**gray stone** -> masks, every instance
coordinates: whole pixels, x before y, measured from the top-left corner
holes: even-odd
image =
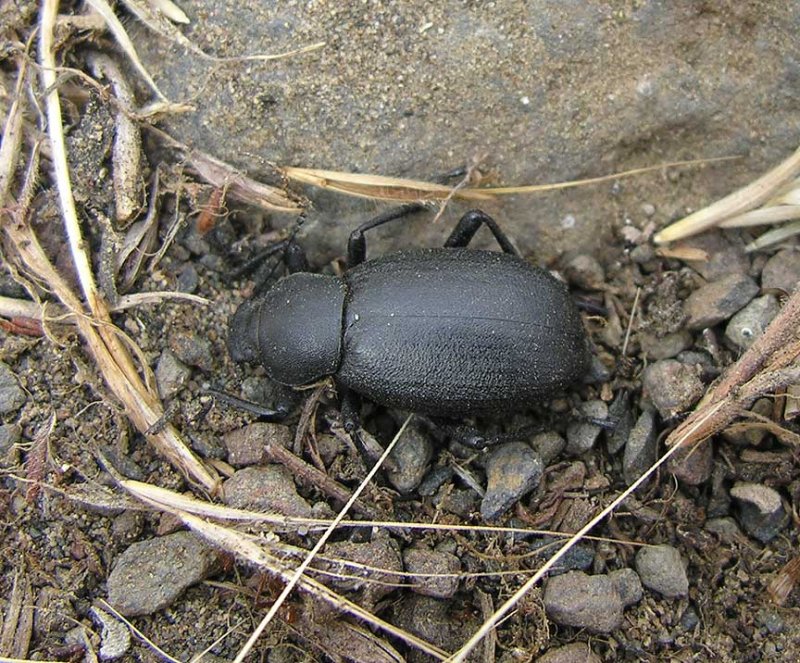
[[[284,467],[277,465],[268,465],[261,467],[251,467],[239,470],[223,484],[226,504],[238,508],[298,517],[312,518],[312,507],[298,494],[291,473]]]
[[[668,462],[668,470],[679,480],[684,484],[696,486],[708,480],[711,476],[714,465],[713,447],[710,440],[706,439],[691,446],[685,446],[675,452]]]
[[[654,412],[648,409],[642,412],[633,427],[625,447],[623,458],[623,475],[627,484],[631,484],[639,478],[657,459],[657,432]]]
[[[286,426],[281,424],[268,422],[256,422],[229,432],[224,435],[223,441],[228,453],[228,462],[235,467],[243,467],[262,463],[265,459],[264,450],[267,445],[278,445],[287,448],[291,445],[293,438],[291,430]]]
[[[726,328],[725,339],[739,349],[744,350],[750,347],[756,339],[762,336],[765,330],[780,309],[777,299],[772,295],[768,294],[754,299],[746,306],[732,317]]]
[[[549,464],[559,456],[566,446],[566,442],[563,437],[554,431],[548,431],[535,435],[531,440],[531,445],[539,454],[545,466]]]
[[[169,349],[184,363],[190,366],[196,367],[207,372],[211,370],[213,366],[213,349],[209,340],[203,336],[192,331],[181,330],[173,333],[169,336]]]
[[[599,262],[595,257],[583,254],[579,254],[568,260],[564,266],[563,271],[567,280],[580,288],[587,290],[600,290],[604,288],[605,284],[605,273]]]
[[[548,581],[544,591],[543,600],[547,616],[558,624],[582,628],[597,633],[608,633],[622,626],[624,604],[614,583],[607,575],[588,575],[580,571],[571,571],[562,575],[551,577]]]
[[[99,607],[93,606],[90,611],[93,620],[101,629],[101,644],[99,652],[100,659],[104,661],[119,659],[129,651],[131,644],[131,632],[127,625]]]
[[[572,455],[582,455],[593,448],[602,430],[599,425],[586,421],[571,421],[567,427],[567,436],[566,452]],[[604,420],[608,418],[608,406],[602,400],[593,400],[581,404],[579,411],[582,416],[597,420]]]
[[[107,582],[110,605],[127,617],[151,614],[173,603],[184,590],[211,575],[217,567],[217,553],[198,537],[188,532],[177,533],[133,544],[122,553],[116,561]]]
[[[739,447],[758,447],[764,442],[768,435],[768,431],[764,428],[760,426],[750,426],[741,428],[734,427],[723,430],[722,435],[726,440]],[[762,417],[771,418],[773,407],[773,400],[769,398],[761,398],[756,401],[750,409],[751,412]]]
[[[686,596],[689,588],[688,579],[679,551],[670,545],[658,545],[656,546],[645,546],[639,549],[635,559],[636,569],[644,586],[659,593],[668,598],[676,598]]]
[[[21,427],[17,424],[2,424],[0,427],[0,456],[4,456],[12,447],[20,441],[21,437]]]
[[[172,351],[165,349],[161,354],[157,363],[155,371],[156,382],[160,396],[164,399],[170,399],[176,395],[191,376],[191,369],[179,359],[176,356]]]
[[[592,651],[591,647],[588,643],[580,642],[576,642],[567,645],[550,649],[547,652],[537,659],[538,663],[602,663],[602,659]]]
[[[543,472],[543,463],[540,455],[525,443],[509,443],[501,446],[490,453],[486,460],[487,488],[480,507],[481,514],[484,520],[492,521],[497,519],[523,496],[538,486]]]
[[[645,395],[654,405],[663,419],[669,419],[687,410],[701,397],[705,390],[705,386],[698,376],[696,369],[673,359],[667,359],[653,363],[645,369],[643,376],[643,388]]]
[[[325,557],[329,560],[343,560],[344,562],[327,562],[327,571],[334,573],[329,582],[332,587],[339,591],[356,592],[360,594],[359,603],[371,610],[383,598],[404,582],[404,572],[402,556],[396,543],[388,534],[378,533],[368,542],[341,541],[328,543],[325,549]]]
[[[731,497],[736,501],[739,507],[737,515],[738,521],[746,533],[764,543],[768,543],[789,523],[789,517],[784,508],[779,493],[772,488],[759,484],[752,483],[738,482],[730,490]]]
[[[459,609],[459,602],[451,600],[442,600],[414,593],[409,593],[394,602],[394,617],[392,623],[447,651],[453,652],[459,649],[480,625],[476,611]],[[427,655],[416,656],[410,652],[408,663],[429,663],[432,658]]]
[[[21,387],[16,376],[10,368],[4,363],[0,361],[0,415],[6,415],[17,411],[24,405],[27,399],[26,393]]]
[[[433,454],[433,445],[429,437],[416,426],[409,426],[389,456],[392,463],[386,474],[387,479],[401,494],[406,494],[414,490],[419,485],[426,473]]]
[[[656,361],[675,357],[681,352],[691,347],[693,342],[691,334],[685,329],[680,330],[660,337],[649,333],[640,333],[638,337],[642,351],[649,358]]]
[[[796,248],[788,248],[780,251],[769,259],[762,270],[761,281],[762,288],[766,290],[779,289],[789,293],[793,292],[800,282],[800,251]]]
[[[458,575],[461,571],[461,562],[454,554],[432,550],[422,547],[414,547],[403,552],[403,559],[406,570],[409,574],[419,574],[410,576],[411,589],[420,594],[436,598],[447,599],[452,597],[456,593],[459,583]],[[445,574],[456,574],[449,577],[437,577]]]
[[[718,517],[707,520],[704,526],[706,530],[719,536],[720,540],[726,543],[736,543],[746,540],[744,534],[736,522],[732,517]]]
[[[758,292],[759,288],[751,278],[742,274],[730,274],[712,282],[708,283],[692,293],[685,302],[685,311],[687,315],[686,328],[691,329],[701,329],[713,326],[731,317],[749,303]]]
[[[685,261],[707,281],[713,281],[732,274],[747,275],[750,267],[749,260],[745,252],[744,243],[737,235],[728,235],[716,230],[711,230],[681,242],[682,246],[701,250],[706,254],[707,260]]]
[[[642,582],[638,574],[633,569],[627,568],[611,571],[608,575],[617,590],[624,605],[628,606],[639,602],[643,596]]]

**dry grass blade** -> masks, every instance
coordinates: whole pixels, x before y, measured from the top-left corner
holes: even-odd
[[[800,174],[800,147],[792,155],[770,171],[741,189],[667,227],[655,235],[654,240],[657,245],[685,238],[716,226],[725,220],[752,210],[767,202],[780,192]]]
[[[699,165],[719,161],[728,160],[737,157],[722,157],[720,158],[681,161],[634,169],[609,175],[557,183],[508,187],[488,187],[484,188],[462,187],[454,188],[425,181],[366,174],[360,174],[337,171],[289,167],[282,168],[281,172],[289,179],[355,196],[380,200],[401,201],[446,201],[452,199],[476,201],[490,200],[498,196],[538,193],[601,183],[672,167]]]
[[[58,3],[54,0],[46,0],[40,18],[40,54],[50,141],[55,178],[70,250],[82,289],[91,313],[87,316],[81,301],[51,264],[26,220],[26,211],[14,203],[5,184],[6,196],[0,203],[7,211],[3,229],[24,265],[47,285],[75,317],[76,324],[90,352],[110,389],[123,404],[129,417],[137,428],[166,456],[189,477],[209,492],[217,490],[218,478],[185,445],[173,427],[167,426],[154,435],[147,432],[163,417],[163,408],[157,395],[143,383],[132,358],[117,329],[110,320],[108,306],[97,290],[73,200],[65,149],[60,103],[55,83],[56,70],[53,49],[53,32]],[[4,133],[1,151],[19,150],[22,142],[21,130]],[[26,200],[34,186],[39,162],[34,159],[30,164],[22,198]],[[13,115],[22,113],[21,105],[13,104],[5,127],[21,127],[21,121]],[[0,182],[9,183],[13,175],[9,163],[0,163]],[[150,369],[143,365],[142,370],[146,372]]]
[[[188,24],[189,20],[185,13],[176,5],[170,0],[148,0],[148,4],[154,10],[159,12],[172,22],[182,24]]]
[[[213,524],[187,513],[182,514],[175,512],[192,530],[224,549],[254,564],[268,572],[279,576],[287,583],[294,577],[295,571],[283,560],[272,555],[249,538],[233,530]],[[447,654],[436,647],[396,627],[373,615],[356,604],[337,594],[315,579],[302,575],[297,582],[298,586],[312,596],[327,603],[335,608],[346,612],[394,636],[440,660],[446,658]]]
[[[290,167],[285,167],[280,169],[285,178],[354,196],[381,200],[402,201],[444,201],[451,197],[468,200],[491,200],[488,190],[462,188],[455,192],[451,187],[425,181],[366,174],[359,174],[337,171]]]
[[[754,251],[773,246],[800,234],[800,221],[796,221],[776,228],[765,233],[745,247],[746,252],[750,253]]]
[[[87,3],[99,14],[100,14],[119,45],[125,53],[132,64],[160,100],[167,101],[166,97],[159,89],[139,58],[135,48],[124,27],[114,13],[113,10],[105,0],[87,0]],[[45,0],[45,6],[51,4],[52,0]],[[56,7],[53,11],[58,11]]]
[[[304,560],[297,568],[287,584],[259,625],[235,658],[234,663],[241,663],[247,655],[259,637],[310,565],[316,555],[322,548],[357,500],[363,491],[373,478],[390,454],[405,431],[411,419],[411,415],[409,415],[381,456],[320,538]]]
[[[27,655],[32,634],[33,618],[33,600],[29,581],[21,565],[17,570],[11,592],[7,604],[0,631],[0,659],[7,656],[19,658]]]
[[[794,557],[784,566],[770,583],[768,587],[768,591],[774,603],[783,606],[794,588],[800,580],[800,557]]]
[[[150,130],[170,147],[182,153],[190,168],[200,177],[213,186],[225,190],[226,197],[231,197],[247,204],[253,205],[269,211],[298,214],[304,210],[304,206],[297,200],[289,195],[282,189],[259,182],[242,173],[230,165],[202,152],[195,150],[171,137],[167,133],[150,126]]]

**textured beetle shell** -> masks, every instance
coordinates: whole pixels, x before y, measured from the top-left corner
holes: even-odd
[[[342,357],[336,378],[340,383],[384,405],[441,416],[453,416],[515,410],[560,391],[581,376],[587,369],[589,356],[583,323],[564,285],[547,272],[511,255],[496,252],[449,248],[398,252],[357,266],[343,276],[348,290],[345,306]]]

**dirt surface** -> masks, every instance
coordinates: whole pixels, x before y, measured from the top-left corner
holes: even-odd
[[[598,400],[609,405],[627,391],[630,425],[651,413],[652,431],[641,436],[651,452],[743,349],[723,340],[732,312],[706,328],[687,330],[691,294],[731,272],[767,288],[766,265],[777,253],[744,254],[749,232],[714,233],[690,244],[709,252],[711,264],[655,257],[648,242],[653,229],[749,181],[795,149],[800,139],[798,9],[794,3],[538,3],[500,7],[500,3],[283,4],[250,12],[199,2],[183,8],[191,17],[184,33],[206,52],[222,55],[285,50],[324,40],[321,50],[264,64],[206,64],[126,20],[143,60],[169,98],[196,103],[196,111],[161,124],[185,142],[265,178],[274,177],[267,162],[430,179],[480,155],[490,183],[514,184],[572,179],[684,158],[745,154],[745,159],[696,171],[678,170],[535,198],[516,197],[488,205],[527,259],[561,268],[575,296],[606,311],[584,317],[597,363],[588,382],[514,417],[473,422],[482,430],[508,433],[543,421],[563,448],[551,456],[535,435],[515,433],[511,452],[544,459],[539,479],[491,524],[574,532],[632,482],[631,427],[576,433],[576,413]],[[125,477],[212,501],[149,445],[110,395],[73,326],[52,324],[41,337],[0,329],[0,359],[13,375],[2,378],[0,456],[0,656],[86,661],[110,639],[90,610],[109,597],[108,578],[132,543],[168,535],[181,527],[173,516],[124,502],[109,466]],[[800,490],[797,448],[772,430],[715,436],[704,459],[690,457],[688,469],[665,468],[604,522],[561,567],[604,577],[622,569],[636,569],[639,544],[667,544],[679,552],[689,589],[670,598],[646,585],[640,600],[625,602],[622,622],[608,631],[553,618],[541,587],[530,593],[498,630],[493,655],[480,648],[474,660],[525,661],[571,643],[586,643],[601,660],[800,660],[798,592],[778,606],[766,587],[798,551],[796,515]],[[246,257],[277,239],[293,220],[227,201],[222,215],[198,229],[198,218],[213,189],[186,175],[173,152],[152,136],[145,143],[149,174],[162,165],[158,244],[166,243],[171,222],[181,221],[176,237],[155,269],[138,277],[130,292],[180,290],[209,298],[210,306],[166,302],[138,306],[112,315],[160,380],[168,420],[225,479],[244,466],[276,464],[231,439],[255,418],[213,400],[209,388],[274,403],[288,396],[256,367],[233,365],[226,348],[228,318],[253,289],[252,277],[230,278]],[[482,525],[482,490],[509,490],[511,471],[495,481],[492,452],[474,452],[417,421],[414,445],[401,464],[422,469],[401,495],[390,473],[381,472],[362,498],[380,520],[449,524],[451,531],[341,529],[327,549],[364,564],[418,571],[421,579],[381,576],[377,585],[328,578],[324,582],[368,609],[452,653],[542,564],[540,536],[457,530],[456,525]],[[232,661],[283,586],[280,580],[217,548],[202,581],[179,593],[166,608],[130,619],[140,633],[177,660]],[[63,94],[75,193],[95,270],[103,281],[113,232],[111,181],[112,110],[95,89],[73,80]],[[296,590],[247,660],[382,660],[368,638],[356,640],[348,620]],[[342,268],[346,232],[382,206],[304,189],[313,204],[301,239],[315,267],[330,273]],[[352,492],[366,473],[363,458],[341,436],[338,401],[325,392],[297,455]],[[48,165],[33,203],[37,231],[53,262],[74,281]],[[463,210],[453,204],[436,227],[422,214],[401,232],[380,233],[369,251],[439,243]],[[296,487],[308,516],[330,517],[343,503],[293,469],[281,489]],[[25,41],[36,20],[32,2],[2,8],[3,36],[11,46]],[[771,489],[779,496],[777,525],[731,496],[741,483]],[[64,42],[67,66],[84,69],[89,49],[116,52],[108,35],[80,34]],[[365,428],[384,446],[396,433],[404,417],[367,403],[361,413]],[[673,357],[666,340],[682,333],[679,361],[665,367],[677,393],[642,387],[646,368]],[[0,295],[24,299],[26,293],[10,276],[17,264],[5,243]],[[246,489],[241,506],[268,510],[279,489],[264,485]],[[3,52],[4,115],[14,86],[14,48]],[[164,660],[137,637],[118,660]],[[286,544],[309,549],[317,539],[302,528],[280,536]],[[782,247],[786,274],[800,261],[796,240]],[[624,355],[621,348],[639,288],[639,313]],[[427,660],[397,639],[388,639],[405,660]],[[284,443],[292,450],[299,417],[292,415]],[[767,401],[760,414],[780,422],[781,412]],[[457,585],[424,575],[457,571]],[[133,573],[129,593],[148,583]],[[110,505],[102,501],[106,487],[119,497]],[[260,505],[246,502],[259,490]]]

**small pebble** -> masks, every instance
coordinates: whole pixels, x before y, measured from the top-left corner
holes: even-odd
[[[713,447],[710,440],[704,440],[694,445],[681,448],[675,452],[668,462],[668,470],[680,481],[686,485],[697,486],[710,479],[714,465],[714,458]]]
[[[749,303],[758,292],[759,288],[751,278],[742,274],[730,274],[707,284],[695,291],[687,298],[684,308],[687,318],[686,327],[691,330],[700,329],[713,326],[731,317]]]
[[[630,393],[626,390],[620,390],[609,407],[609,419],[614,423],[614,427],[608,434],[607,445],[608,453],[613,455],[619,452],[627,442],[629,436],[634,424],[634,414],[631,408],[630,399]]]
[[[602,659],[594,653],[588,643],[576,642],[567,645],[551,649],[537,659],[538,663],[602,663]]]
[[[0,415],[5,415],[13,413],[20,409],[25,403],[27,399],[26,393],[21,387],[16,376],[10,368],[4,363],[0,361]]]
[[[557,624],[583,628],[596,633],[608,633],[622,626],[624,604],[615,584],[607,575],[588,575],[581,571],[571,571],[562,575],[551,577],[548,581],[544,591],[543,600],[547,616]]]
[[[725,543],[734,543],[744,541],[744,535],[735,520],[731,517],[718,517],[707,520],[704,526],[706,530],[719,536],[720,540]]]
[[[20,441],[22,429],[18,424],[2,424],[0,427],[0,457],[4,456],[12,447]]]
[[[659,360],[672,358],[676,357],[679,353],[691,347],[693,342],[692,336],[685,328],[681,330],[659,337],[654,334],[646,333],[639,333],[638,338],[642,351],[649,358],[653,360]]]
[[[531,440],[531,445],[539,454],[545,466],[549,464],[560,455],[566,446],[566,442],[563,437],[553,430],[536,434]]]
[[[425,475],[433,455],[433,445],[429,437],[415,426],[409,426],[391,453],[389,458],[392,462],[391,469],[386,472],[386,479],[402,494],[406,494],[417,488]]]
[[[638,574],[632,568],[623,568],[608,573],[609,577],[616,588],[625,607],[639,602],[643,596],[642,582]]]
[[[208,339],[194,332],[182,330],[171,334],[169,338],[169,347],[181,361],[190,366],[193,366],[207,372],[212,370],[213,366],[214,356],[212,346]]]
[[[681,628],[687,631],[691,631],[699,624],[700,620],[696,610],[690,605],[681,616],[680,623]]]
[[[538,486],[541,479],[544,467],[541,457],[529,445],[517,442],[503,445],[491,452],[486,460],[487,488],[481,504],[480,511],[484,520],[492,521],[497,519],[526,494]]]
[[[186,293],[194,293],[197,289],[199,281],[199,277],[196,269],[192,263],[187,263],[183,268],[178,276],[177,283],[177,287],[178,291]]]
[[[445,599],[453,598],[458,588],[459,582],[458,575],[461,571],[461,562],[454,554],[432,550],[422,547],[416,547],[405,550],[403,554],[403,561],[407,572],[411,574],[423,574],[409,577],[413,592],[436,598]],[[450,577],[430,577],[438,574],[457,574]]]
[[[292,444],[293,438],[291,431],[287,426],[281,424],[266,422],[256,422],[226,433],[223,438],[223,442],[227,450],[227,461],[236,468],[264,463],[264,450],[267,445],[277,445],[287,448]]]
[[[623,458],[623,475],[627,484],[631,485],[657,460],[657,435],[655,413],[648,409],[642,412],[632,429],[625,447]]]
[[[327,570],[335,573],[331,578],[331,584],[337,591],[360,592],[359,603],[370,609],[403,582],[403,563],[400,551],[395,541],[386,533],[378,533],[370,541],[362,543],[347,541],[331,542],[326,547],[326,558],[352,562],[355,566],[349,566],[331,561]]]
[[[746,533],[764,543],[770,542],[789,522],[789,516],[784,509],[779,493],[771,488],[760,484],[740,482],[731,487],[730,494],[739,506],[737,517],[739,523]]]
[[[667,420],[689,409],[705,393],[705,386],[698,376],[696,369],[673,359],[667,359],[653,363],[645,369],[643,376],[643,391],[657,409],[662,418]]]
[[[739,447],[758,447],[764,442],[768,435],[768,431],[759,426],[755,426],[742,429],[727,429],[721,433],[726,440]],[[773,408],[773,401],[769,398],[761,398],[755,402],[750,411],[757,415],[771,419]]]
[[[755,340],[762,336],[765,330],[780,309],[777,299],[772,295],[766,295],[754,299],[746,306],[732,317],[725,330],[725,339],[735,347],[741,350],[749,348]]]
[[[580,254],[569,260],[565,265],[563,270],[564,274],[568,281],[585,290],[602,290],[605,284],[605,272],[597,259],[590,255]]]
[[[262,467],[249,467],[238,471],[224,483],[225,503],[236,508],[308,518],[312,517],[312,507],[297,492],[293,477],[287,469],[278,465],[267,465]]]
[[[593,448],[602,430],[600,426],[589,421],[571,421],[567,427],[567,437],[566,452],[575,456],[582,455]],[[586,418],[596,420],[606,420],[608,416],[608,406],[602,400],[592,400],[582,404],[579,409],[580,415]]]
[[[769,633],[774,635],[782,632],[786,629],[786,624],[778,611],[773,608],[761,608],[757,613],[757,622],[761,625],[766,628]]]
[[[656,209],[654,205],[650,203],[643,203],[641,206],[641,210],[646,217],[652,217],[655,213]]]
[[[689,587],[688,580],[681,556],[677,549],[668,545],[641,547],[636,555],[635,562],[636,568],[643,585],[659,593],[668,598],[674,598],[687,596]]]
[[[189,379],[191,375],[191,370],[186,364],[179,360],[172,351],[165,349],[161,354],[158,360],[155,371],[156,382],[160,396],[164,399],[169,399],[175,396]]]
[[[127,617],[151,614],[171,604],[188,587],[207,578],[216,570],[218,557],[214,550],[198,537],[188,532],[178,532],[174,534],[135,543],[125,550],[116,561],[107,583],[110,604],[123,615]]]
[[[127,625],[100,608],[94,606],[89,610],[93,620],[101,629],[101,643],[99,653],[100,659],[104,661],[115,660],[122,657],[129,651],[131,644],[131,632]]]
[[[454,471],[449,465],[436,467],[428,472],[418,486],[418,494],[425,497],[433,496],[439,489],[443,485],[453,477]]]
[[[748,274],[750,266],[748,257],[744,250],[744,242],[735,236],[728,235],[718,231],[709,231],[682,242],[682,246],[698,249],[705,252],[708,259],[695,261],[687,260],[688,264],[707,281],[714,281],[731,274]]]
[[[791,294],[800,282],[800,251],[793,249],[786,249],[778,252],[768,260],[763,269],[761,276],[761,287],[766,290],[779,289]]]

